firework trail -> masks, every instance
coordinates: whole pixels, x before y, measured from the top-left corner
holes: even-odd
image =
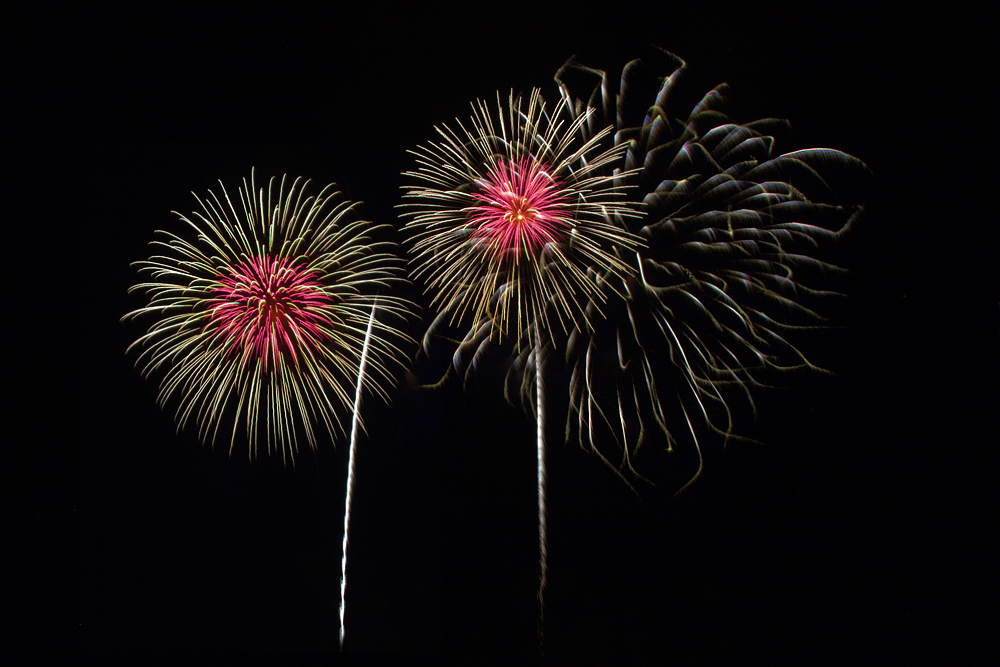
[[[411,316],[412,303],[387,293],[404,282],[403,267],[392,242],[377,240],[388,228],[353,219],[354,204],[343,200],[332,184],[307,197],[308,181],[271,178],[267,188],[256,189],[253,172],[248,183],[244,180],[235,204],[223,185],[203,199],[195,196],[202,209],[189,217],[175,213],[194,234],[195,242],[162,230],[151,244],[157,254],[133,265],[150,279],[130,289],[147,294],[148,304],[125,315],[123,322],[148,315],[154,319],[145,333],[127,349],[140,351],[136,363],[145,378],[159,376],[159,405],[178,402],[175,416],[178,432],[194,417],[199,439],[213,445],[223,424],[228,428],[231,454],[242,422],[252,459],[262,447],[293,462],[301,437],[315,450],[317,425],[321,425],[333,441],[344,434],[340,415],[349,410],[352,416],[352,439],[345,516],[350,510],[357,430],[362,423],[358,411],[363,383],[385,400],[394,381],[391,370],[403,355],[400,346],[408,337],[392,325],[375,317],[375,310],[397,321]],[[349,391],[356,386],[353,408]],[[343,599],[340,636],[343,643]]]
[[[593,329],[578,328],[566,349],[571,372],[570,411],[566,434],[594,452],[626,481],[641,479],[640,464],[662,465],[661,448],[642,445],[655,436],[664,440],[668,452],[683,441],[691,445],[692,469],[682,490],[701,474],[703,461],[699,436],[713,433],[729,438],[734,427],[728,402],[735,392],[753,405],[750,389],[761,384],[765,374],[797,368],[815,368],[788,339],[788,333],[824,322],[813,306],[828,294],[829,278],[844,271],[822,258],[863,212],[855,194],[871,173],[860,160],[832,149],[812,149],[780,154],[774,148],[791,128],[787,121],[770,118],[740,125],[726,115],[728,86],[722,84],[709,91],[684,117],[682,83],[687,70],[682,59],[659,50],[646,59],[632,61],[622,68],[617,96],[613,90],[613,77],[570,60],[556,74],[563,104],[571,115],[593,110],[578,128],[581,142],[601,135],[603,145],[627,148],[619,168],[636,187],[630,193],[642,200],[642,217],[624,219],[628,229],[646,242],[619,256],[633,271],[611,274],[596,267],[606,291],[586,308]]]
[[[340,624],[339,639],[341,652],[343,650],[345,633],[346,589],[347,555],[351,509],[354,494],[357,441],[362,390],[372,329],[375,319],[376,301],[373,305],[366,332],[360,360],[354,406],[347,478],[347,487],[345,498],[344,529],[343,533],[340,590],[341,594],[339,610]]]
[[[495,110],[482,101],[472,104],[473,116],[466,124],[456,120],[457,129],[446,125],[436,128],[439,140],[413,150],[419,168],[404,175],[416,183],[404,186],[407,242],[414,257],[413,277],[425,282],[440,313],[424,336],[424,353],[443,326],[459,326],[464,331],[451,365],[458,372],[470,353],[473,367],[488,345],[506,338],[516,351],[529,355],[521,393],[533,405],[537,423],[538,492],[540,561],[539,600],[539,640],[547,574],[547,524],[545,504],[545,450],[541,363],[545,350],[573,330],[589,328],[587,308],[607,298],[595,274],[624,280],[632,271],[619,257],[618,249],[634,252],[639,240],[625,230],[622,219],[636,214],[624,197],[624,186],[611,167],[624,159],[625,145],[597,149],[611,128],[581,140],[589,113],[567,113],[563,106],[550,116],[538,90],[533,90],[527,101],[511,92],[505,106],[498,96]],[[535,385],[529,383],[533,366]]]
[[[546,488],[547,478],[544,439],[545,420],[543,380],[542,352],[537,330],[536,329],[535,364],[537,448],[537,494],[539,537],[539,583],[537,594],[538,615],[537,620],[537,632],[541,648],[544,635],[545,592],[547,587],[548,567]]]

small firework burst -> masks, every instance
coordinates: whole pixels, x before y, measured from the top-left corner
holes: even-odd
[[[176,398],[178,431],[194,418],[200,440],[214,443],[222,423],[231,421],[230,452],[243,422],[253,457],[261,445],[294,459],[300,435],[315,449],[315,428],[320,422],[332,437],[345,432],[340,415],[351,410],[368,323],[375,321],[368,351],[368,386],[384,397],[391,379],[390,366],[405,335],[373,315],[376,302],[380,315],[408,317],[410,303],[388,292],[403,279],[401,261],[392,253],[394,243],[376,240],[380,228],[353,218],[354,204],[343,200],[331,184],[315,196],[306,194],[309,181],[272,178],[267,188],[256,189],[252,173],[248,184],[244,179],[236,205],[220,181],[220,193],[197,199],[203,211],[177,217],[196,233],[194,242],[169,232],[157,232],[162,238],[151,243],[158,253],[134,266],[152,279],[130,288],[147,294],[148,304],[125,315],[123,321],[146,315],[155,317],[145,334],[128,348],[140,351],[136,364],[145,376],[160,375],[159,403],[164,406]]]
[[[588,114],[575,115],[558,112],[550,118],[538,90],[533,90],[526,103],[512,92],[505,106],[498,97],[495,111],[482,101],[475,103],[469,129],[463,123],[435,128],[442,139],[414,150],[419,168],[404,175],[418,183],[404,186],[404,205],[411,220],[404,226],[417,268],[412,272],[434,292],[433,302],[440,310],[438,321],[453,324],[471,319],[465,343],[511,333],[533,347],[535,341],[529,327],[546,333],[586,327],[585,304],[600,294],[590,270],[623,277],[631,270],[618,256],[619,251],[632,251],[639,240],[624,230],[621,220],[635,214],[623,196],[625,185],[609,166],[621,161],[625,147],[597,150],[609,129],[581,142],[577,139]]]
[[[736,391],[753,403],[749,390],[773,372],[802,367],[815,368],[789,339],[790,332],[824,322],[813,307],[828,291],[829,277],[843,270],[823,259],[831,245],[852,225],[863,209],[834,184],[851,187],[867,179],[868,168],[857,159],[832,149],[814,149],[778,154],[775,137],[788,132],[788,121],[769,119],[739,125],[728,116],[725,83],[708,92],[683,119],[676,117],[685,62],[660,50],[647,59],[631,61],[621,72],[619,94],[609,95],[611,76],[570,60],[556,75],[565,106],[574,114],[590,108],[595,122],[578,126],[584,142],[606,123],[614,124],[614,137],[600,130],[603,137],[626,150],[620,169],[637,171],[635,194],[643,199],[642,216],[626,220],[629,230],[646,240],[627,258],[634,273],[602,274],[607,293],[587,306],[593,330],[575,332],[567,351],[572,371],[567,438],[575,431],[582,447],[588,447],[623,476],[637,476],[636,455],[657,458],[641,446],[654,432],[665,436],[668,452],[681,442],[692,444],[696,465],[688,484],[703,470],[699,437],[714,432],[728,438],[734,428],[728,401]]]

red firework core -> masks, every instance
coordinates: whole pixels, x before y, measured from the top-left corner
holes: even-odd
[[[330,338],[330,321],[326,314],[333,301],[316,277],[316,272],[295,267],[290,260],[261,256],[242,261],[230,268],[230,274],[219,279],[213,293],[212,320],[217,327],[216,335],[224,340],[229,352],[277,364],[282,352],[287,353],[297,365],[300,351],[315,349],[321,342]]]
[[[565,213],[567,203],[557,182],[548,174],[543,165],[529,156],[518,161],[500,162],[489,168],[488,177],[476,181],[481,190],[473,195],[481,203],[472,209],[470,220],[475,230],[475,236],[488,242],[491,247],[504,251],[522,249],[531,255],[545,244],[556,240],[568,225]]]

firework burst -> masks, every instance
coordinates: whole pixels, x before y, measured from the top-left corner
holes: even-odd
[[[538,328],[545,336],[586,326],[586,302],[601,298],[592,270],[622,277],[631,269],[618,258],[615,248],[633,249],[639,240],[624,230],[621,220],[635,214],[623,195],[626,186],[610,166],[621,161],[625,147],[598,148],[608,129],[580,142],[579,136],[588,114],[547,113],[539,91],[533,90],[526,103],[512,92],[505,107],[498,97],[496,111],[481,101],[474,104],[469,127],[457,120],[457,129],[448,126],[436,127],[440,140],[413,150],[419,168],[404,175],[417,183],[405,186],[404,202],[409,220],[404,227],[417,269],[412,273],[434,292],[433,303],[440,311],[437,323],[471,322],[465,344],[512,333],[532,348],[536,342],[528,328]]]
[[[602,284],[612,275],[620,282],[632,273],[620,254],[633,253],[640,240],[626,231],[622,220],[636,214],[624,196],[626,175],[613,168],[624,156],[625,146],[598,147],[612,129],[608,127],[580,140],[590,114],[570,112],[563,106],[549,117],[539,91],[533,90],[526,104],[512,92],[505,108],[497,97],[496,113],[483,102],[475,103],[469,129],[459,121],[457,130],[447,126],[436,128],[441,140],[413,151],[420,167],[405,175],[419,184],[407,187],[404,196],[411,220],[405,226],[417,267],[413,276],[426,282],[440,313],[424,338],[424,350],[439,325],[471,323],[454,356],[453,367],[458,368],[465,353],[474,350],[472,368],[489,341],[508,335],[535,373],[524,372],[521,387],[522,400],[533,404],[537,428],[537,475],[539,536],[538,637],[543,642],[544,600],[547,578],[547,531],[543,360],[546,347],[557,345],[558,335],[590,327],[589,320],[605,298]]]
[[[733,429],[729,400],[740,393],[753,405],[750,390],[776,371],[814,367],[791,341],[789,333],[824,322],[814,307],[827,292],[829,278],[842,270],[822,258],[862,213],[858,201],[837,188],[867,181],[868,168],[856,158],[832,149],[813,149],[777,154],[775,137],[789,132],[788,122],[771,118],[740,125],[727,116],[727,85],[721,84],[705,95],[684,118],[677,117],[686,65],[681,59],[660,50],[647,59],[631,61],[621,72],[619,94],[608,94],[613,77],[570,60],[556,75],[564,105],[572,114],[591,108],[593,122],[579,125],[580,141],[598,136],[626,150],[620,170],[638,170],[636,194],[642,198],[642,217],[627,219],[628,229],[647,241],[626,257],[633,273],[601,273],[606,293],[587,307],[592,330],[575,332],[566,352],[572,371],[567,439],[576,432],[580,445],[596,453],[625,479],[641,477],[637,460],[656,461],[656,453],[641,446],[653,434],[665,435],[667,452],[687,442],[696,456],[687,485],[702,472],[700,437],[713,432],[728,438]],[[602,130],[606,122],[615,125],[613,136]]]
[[[368,386],[382,397],[393,380],[390,367],[405,336],[373,314],[377,302],[380,315],[407,317],[411,310],[409,302],[388,293],[403,279],[401,262],[393,252],[394,244],[377,240],[380,228],[354,218],[354,204],[344,200],[331,184],[315,195],[307,195],[308,180],[271,179],[266,189],[257,190],[252,173],[249,183],[244,179],[235,204],[223,185],[203,199],[195,195],[202,212],[176,216],[194,232],[194,242],[164,230],[152,244],[157,254],[134,265],[151,279],[130,289],[147,294],[148,304],[127,314],[123,320],[146,316],[154,318],[146,333],[128,348],[140,351],[136,363],[144,377],[160,375],[159,403],[163,406],[175,400],[178,432],[194,418],[201,441],[214,443],[222,424],[232,422],[228,436],[232,453],[240,423],[244,424],[251,458],[263,447],[293,461],[300,437],[316,448],[316,426],[321,424],[332,438],[345,433],[340,415],[350,413],[369,322],[373,328],[367,350]]]

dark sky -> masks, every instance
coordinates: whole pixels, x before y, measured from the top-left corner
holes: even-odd
[[[723,654],[854,645],[937,650],[981,638],[986,626],[977,614],[985,541],[996,532],[985,511],[983,422],[995,407],[996,347],[996,280],[995,219],[967,215],[961,192],[974,192],[979,172],[955,134],[985,99],[978,89],[985,54],[952,21],[833,13],[732,15],[711,9],[652,10],[609,4],[603,12],[406,15],[266,12],[134,18],[134,28],[95,35],[71,65],[82,87],[78,187],[79,298],[75,384],[63,385],[69,420],[40,428],[67,446],[65,458],[26,454],[25,488],[55,480],[56,493],[28,492],[26,572],[46,581],[30,604],[44,622],[26,624],[29,643],[55,624],[66,648],[90,651],[329,651],[335,649],[346,445],[301,454],[294,469],[271,457],[252,461],[201,445],[155,405],[156,384],[142,380],[124,351],[141,329],[118,321],[140,301],[126,294],[155,229],[177,229],[171,210],[187,213],[218,178],[232,185],[256,168],[259,180],[284,173],[339,184],[350,199],[365,201],[364,217],[393,224],[407,149],[430,138],[433,124],[467,116],[471,99],[539,85],[551,99],[553,72],[570,56],[609,69],[653,42],[686,58],[701,91],[727,80],[739,121],[774,115],[793,120],[797,147],[837,147],[866,161],[876,176],[863,227],[843,253],[852,270],[840,328],[805,342],[834,376],[795,376],[758,395],[758,422],[741,422],[738,431],[764,443],[711,450],[703,478],[681,496],[650,488],[637,497],[593,457],[562,440],[565,406],[554,406],[550,442],[550,573],[546,632],[548,653],[667,655],[681,648]],[[435,393],[400,387],[389,408],[370,401],[372,431],[360,447],[348,585],[348,649],[533,655],[537,569],[533,420],[504,402],[490,371],[463,389],[456,382]]]

